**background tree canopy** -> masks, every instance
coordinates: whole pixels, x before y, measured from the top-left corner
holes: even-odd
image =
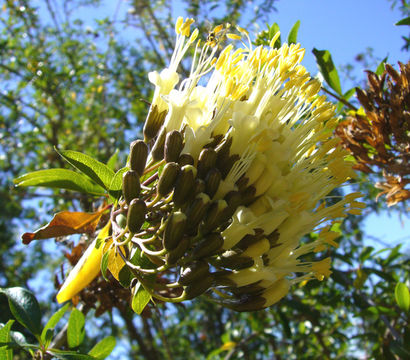
[[[13,311],[12,297],[32,299],[30,294],[3,289],[0,297],[1,313],[0,342],[8,342],[10,319],[17,319],[10,330],[25,337],[24,343],[52,344],[56,348],[88,353],[100,359],[109,354],[116,340],[117,344],[110,358],[133,359],[268,359],[355,358],[410,359],[409,300],[408,288],[410,267],[407,244],[381,249],[363,244],[365,217],[374,212],[387,211],[385,197],[376,202],[378,191],[374,186],[375,181],[383,184],[383,168],[377,163],[370,164],[372,173],[361,172],[356,182],[348,185],[363,192],[367,208],[362,216],[349,216],[340,228],[339,247],[328,253],[333,259],[332,277],[325,282],[311,282],[297,288],[278,304],[261,312],[237,313],[217,306],[202,298],[180,305],[165,304],[149,305],[139,317],[130,309],[128,292],[99,277],[81,295],[81,301],[74,310],[67,306],[60,309],[55,300],[56,289],[68,271],[67,262],[75,263],[86,246],[88,236],[67,237],[38,241],[27,246],[21,244],[20,235],[49,221],[56,211],[95,211],[102,201],[80,193],[57,189],[14,187],[12,180],[25,173],[36,170],[69,167],[54,149],[71,149],[87,154],[117,170],[125,163],[130,141],[142,137],[142,125],[146,117],[153,88],[147,77],[148,71],[165,67],[174,47],[174,23],[177,9],[183,9],[185,16],[193,17],[201,34],[208,34],[213,24],[227,23],[245,26],[257,22],[261,25],[282,14],[276,12],[277,1],[156,1],[134,0],[127,3],[128,11],[124,11],[122,1],[115,2],[114,13],[107,14],[104,3],[98,0],[54,1],[7,0],[2,6],[0,17],[0,76],[2,84],[0,95],[0,206],[0,288],[22,287],[31,290],[39,300],[29,310],[28,320],[24,322],[24,312]],[[353,97],[355,85],[367,90],[366,78],[349,78],[354,83],[349,91],[341,92],[339,76],[329,52],[314,49],[314,53],[324,80],[323,90],[338,107],[338,113],[343,120],[364,115],[356,111],[363,105],[362,98]],[[400,10],[403,19],[398,24],[403,27],[409,26],[409,5],[404,1],[389,1]],[[359,60],[380,76],[385,69],[363,51]],[[268,29],[260,33],[257,42],[268,41],[278,29],[278,24],[271,24]],[[406,204],[403,200],[388,211],[407,217]],[[16,346],[14,351],[15,359],[27,359],[29,348]],[[403,36],[402,63],[408,60],[409,37]],[[60,323],[55,316],[48,332],[39,330],[59,308]],[[409,128],[403,128],[408,138],[393,154],[408,151]],[[400,174],[408,182],[408,154]],[[74,352],[54,356],[62,358],[82,358]],[[297,40],[298,22],[287,40]],[[343,76],[349,77],[355,64],[344,67]],[[86,24],[90,14],[95,15],[94,27]],[[409,114],[408,102],[403,101],[402,112]],[[0,347],[0,358],[11,354]],[[182,72],[187,73],[186,64],[182,63]],[[103,338],[100,347],[92,347]],[[82,329],[85,315],[86,334]]]

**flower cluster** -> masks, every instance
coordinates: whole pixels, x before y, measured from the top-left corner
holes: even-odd
[[[321,85],[318,80],[312,79],[301,63],[305,50],[295,44],[274,48],[277,37],[273,38],[270,47],[253,47],[246,30],[238,27],[238,34],[226,34],[226,26],[217,26],[204,42],[197,41],[198,31],[189,31],[193,20],[179,18],[176,24],[176,46],[169,66],[160,72],[149,73],[149,79],[156,87],[144,128],[144,140],[136,140],[131,145],[127,168],[123,177],[123,197],[112,213],[112,242],[134,279],[131,286],[137,281],[155,298],[164,301],[177,302],[194,298],[205,293],[214,301],[238,311],[258,310],[274,304],[287,294],[291,285],[313,279],[321,280],[330,274],[330,258],[314,261],[303,261],[303,255],[317,253],[337,244],[334,240],[339,236],[331,227],[349,213],[360,213],[363,204],[355,200],[361,195],[353,192],[336,202],[328,201],[327,195],[354,175],[350,164],[344,160],[346,153],[332,136],[332,130],[338,121],[334,116],[334,106],[318,95]],[[195,48],[189,76],[181,81],[178,68],[189,47]],[[301,243],[301,237],[314,230],[318,234],[313,241]],[[236,49],[231,43],[220,50],[220,39],[243,44]]]

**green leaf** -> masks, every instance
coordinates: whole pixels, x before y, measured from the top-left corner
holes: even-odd
[[[410,17],[407,17],[402,19],[396,23],[395,24],[396,26],[409,25],[410,25]]]
[[[410,306],[410,295],[408,287],[403,283],[398,282],[395,288],[395,297],[396,301],[400,308],[404,311],[408,311]]]
[[[47,330],[52,329],[54,329],[58,322],[59,322],[66,312],[70,304],[68,303],[61,308],[53,314],[44,327],[41,334],[41,338],[44,342],[46,340]]]
[[[85,354],[81,354],[73,351],[66,351],[55,349],[49,349],[49,351],[55,358],[63,360],[96,360],[96,358],[90,355]]]
[[[14,320],[9,320],[5,325],[0,328],[0,343],[7,343],[11,341],[10,332],[11,327],[14,322]],[[13,358],[13,349],[6,346],[0,346],[0,360],[12,360]]]
[[[110,194],[111,195],[115,198],[119,198],[121,196],[122,192],[122,182],[123,174],[130,169],[128,168],[130,167],[123,167],[115,173],[109,186],[109,190]]]
[[[276,33],[280,32],[279,24],[275,23],[270,27],[269,28],[269,38],[272,39],[275,35]],[[280,48],[281,46],[281,37],[280,35],[276,41],[275,40],[274,48]]]
[[[15,179],[14,182],[16,186],[39,186],[51,188],[56,188],[69,190],[91,194],[102,195],[105,193],[104,189],[100,186],[91,181],[86,177],[74,171],[65,169],[50,169],[46,170],[41,170],[28,173],[21,176]]]
[[[118,159],[119,149],[116,149],[114,153],[109,159],[107,163],[107,167],[114,171],[116,164]]]
[[[133,275],[129,269],[128,266],[123,266],[120,271],[118,275],[118,280],[120,283],[124,288],[128,288],[133,278]]]
[[[79,346],[83,342],[85,334],[85,328],[84,330],[85,320],[84,316],[80,310],[74,308],[71,313],[69,318],[67,332],[67,340],[69,348],[75,348]]]
[[[67,150],[56,151],[68,162],[97,183],[102,186],[108,191],[109,187],[115,172],[106,165],[96,160],[90,156],[76,151]]]
[[[12,313],[16,320],[30,331],[35,335],[41,335],[41,311],[38,303],[33,293],[32,293],[26,289],[19,287],[12,287],[14,288],[0,289],[0,293],[3,293],[7,296],[10,309]]]
[[[131,304],[133,311],[139,315],[141,314],[144,309],[151,299],[151,296],[146,289],[142,286],[140,282],[134,287],[133,292],[132,304]]]
[[[383,73],[385,69],[385,64],[387,61],[388,57],[386,56],[381,62],[378,66],[375,73],[377,74],[375,75],[381,76]]]
[[[114,337],[110,336],[103,339],[99,342],[90,350],[88,354],[93,356],[99,360],[105,359],[112,351],[116,345],[116,341]]]
[[[300,25],[300,20],[298,20],[293,26],[288,35],[287,41],[289,45],[292,44],[296,44],[297,42],[297,36]]]
[[[312,51],[316,59],[318,67],[325,80],[328,85],[340,95],[342,95],[342,92],[339,78],[337,70],[333,62],[330,52],[327,50],[319,50],[315,48]]]
[[[101,273],[103,277],[107,282],[108,280],[107,275],[107,271],[109,259],[109,255],[110,253],[111,252],[107,251],[103,254],[101,261]]]

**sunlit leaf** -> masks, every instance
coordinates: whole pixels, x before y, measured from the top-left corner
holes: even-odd
[[[296,44],[297,42],[297,38],[298,32],[300,25],[300,20],[298,20],[293,26],[289,33],[287,41],[289,45],[292,44]]]
[[[96,160],[90,156],[77,151],[67,150],[59,150],[58,153],[68,162],[90,178],[103,187],[108,190],[110,184],[114,175],[114,171],[112,170],[106,165]]]
[[[151,299],[151,296],[145,288],[138,281],[138,283],[133,289],[133,296],[131,305],[134,312],[138,314],[138,315],[141,314],[144,309]]]
[[[54,329],[66,312],[69,306],[68,302],[67,304],[62,307],[57,311],[53,314],[44,327],[42,331],[41,336],[42,340],[45,340],[46,333],[48,329]]]
[[[15,179],[14,182],[16,186],[21,186],[25,187],[30,186],[34,186],[63,189],[90,194],[101,195],[105,195],[105,190],[99,185],[93,182],[83,175],[74,171],[65,169],[50,169],[46,170],[41,170],[25,174]]]
[[[397,303],[402,310],[407,311],[409,310],[410,304],[410,295],[408,287],[403,283],[398,282],[395,288],[395,298]]]
[[[320,72],[328,85],[335,91],[340,95],[343,95],[341,88],[340,81],[337,70],[333,62],[330,52],[327,50],[319,50],[315,48],[312,51],[316,59]]]
[[[105,208],[101,210],[93,213],[63,211],[55,214],[52,220],[46,225],[33,233],[27,232],[22,235],[23,243],[28,244],[34,240],[44,239],[75,234],[90,233],[94,232],[99,222],[101,217],[106,210]]]
[[[93,356],[97,359],[101,360],[106,358],[111,353],[114,348],[116,344],[116,339],[112,336],[110,336],[103,339],[99,342],[90,350],[88,354]]]
[[[69,348],[75,348],[79,346],[83,342],[85,334],[85,330],[84,327],[85,323],[85,319],[83,313],[74,307],[71,313],[69,318],[67,332],[67,340]]]
[[[10,331],[11,327],[14,322],[14,320],[10,320],[3,326],[0,325],[0,343],[9,343],[11,340]],[[0,360],[12,360],[13,358],[13,349],[9,347],[0,345]]]

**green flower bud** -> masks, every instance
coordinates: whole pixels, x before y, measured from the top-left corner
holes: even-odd
[[[204,216],[208,208],[210,201],[209,196],[204,193],[199,193],[193,201],[189,207],[186,212],[187,218],[187,231],[193,235],[197,233],[197,229],[200,222]]]
[[[181,168],[180,174],[177,179],[174,190],[173,199],[175,206],[179,207],[186,203],[190,198],[194,190],[196,173],[196,168],[191,165],[186,165]]]
[[[173,162],[168,162],[164,167],[159,179],[157,186],[157,193],[163,197],[164,197],[169,194],[172,190],[174,186],[179,173],[179,166],[177,163]]]
[[[144,141],[147,143],[151,140],[157,136],[158,132],[162,126],[164,122],[165,118],[167,114],[167,110],[165,110],[160,113],[158,112],[158,108],[155,104],[154,106],[152,106],[145,122],[143,130],[144,137]]]
[[[164,155],[164,149],[166,136],[167,132],[165,128],[162,128],[158,136],[155,141],[154,145],[151,151],[151,154],[154,161],[159,161],[163,159]]]
[[[206,234],[214,230],[221,224],[228,220],[225,215],[226,211],[228,206],[225,200],[219,200],[211,203],[204,218],[203,222],[200,227],[201,234]]]
[[[130,144],[130,148],[129,163],[130,169],[135,171],[140,175],[138,176],[142,176],[143,173],[146,165],[146,162],[148,154],[148,147],[146,143],[144,141],[140,140],[135,140]]]
[[[208,275],[209,273],[209,266],[207,262],[201,261],[197,261],[190,264],[181,271],[181,274],[179,280],[178,279],[179,284],[186,286],[197,280],[202,281],[202,278]]]
[[[201,152],[198,159],[198,163],[197,167],[198,173],[198,177],[203,178],[205,178],[206,175],[209,170],[214,167],[217,159],[217,154],[215,150],[211,148],[206,148],[201,151]]]
[[[117,224],[120,228],[125,228],[125,227],[127,223],[127,218],[124,214],[120,213],[122,214],[118,214],[115,218],[115,220]]]
[[[127,204],[130,204],[131,201],[139,196],[140,192],[140,184],[139,175],[137,172],[133,170],[129,170],[123,174],[123,184],[122,189],[124,198]]]
[[[254,296],[256,297],[247,297],[234,304],[230,305],[227,306],[235,311],[242,312],[255,311],[260,310],[266,307],[265,305],[266,301],[263,297],[259,296]]]
[[[127,219],[127,224],[129,231],[133,233],[137,233],[141,228],[145,221],[146,209],[146,205],[144,201],[140,199],[133,199],[130,203],[128,210]]]
[[[174,212],[168,217],[163,235],[163,245],[165,249],[170,250],[175,249],[182,240],[186,225],[186,219],[187,221],[186,215],[181,212]]]
[[[192,252],[193,259],[199,259],[214,255],[221,249],[224,242],[222,235],[219,233],[211,233],[201,240],[195,247]]]
[[[192,283],[185,288],[186,299],[192,299],[203,294],[205,292],[213,285],[213,278],[210,274],[209,276],[203,278],[199,281]]]
[[[167,255],[166,256],[166,260],[167,264],[172,265],[176,264],[185,254],[189,247],[191,242],[190,238],[187,236],[183,236],[180,240],[177,247],[174,249],[169,251]]]
[[[219,187],[222,177],[222,176],[220,172],[217,168],[213,168],[208,171],[208,172],[205,179],[206,186],[205,191],[212,199],[214,195],[215,195]]]
[[[177,162],[179,158],[181,152],[183,148],[183,138],[181,133],[176,130],[173,130],[166,135],[164,153],[164,158],[166,162]]]
[[[189,154],[182,154],[179,156],[178,163],[179,163],[181,167],[187,165],[194,165],[194,161],[193,157]]]

